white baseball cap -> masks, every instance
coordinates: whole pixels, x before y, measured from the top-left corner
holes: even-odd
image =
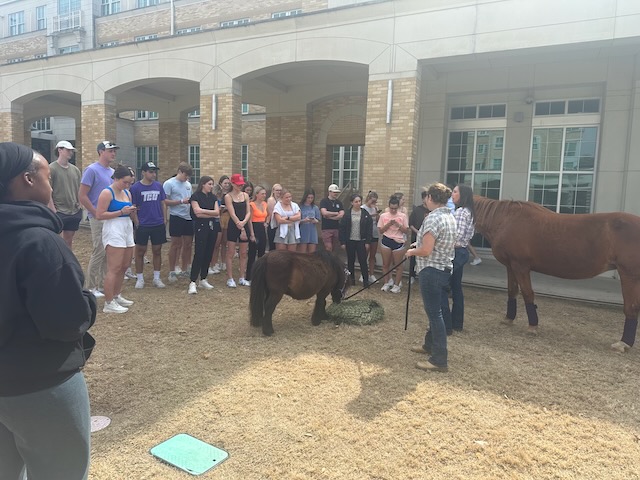
[[[70,142],[66,141],[62,140],[64,141],[60,141],[57,143],[55,148],[63,148],[71,150],[75,150],[75,148]]]
[[[336,184],[332,184],[328,186],[328,192],[333,192],[340,193],[341,191],[341,190]]]

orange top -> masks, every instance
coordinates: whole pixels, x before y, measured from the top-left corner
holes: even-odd
[[[266,221],[267,213],[267,208],[266,201],[263,205],[265,210],[261,210],[257,206],[255,202],[250,202],[250,204],[252,215],[252,222],[259,223],[263,223]]]

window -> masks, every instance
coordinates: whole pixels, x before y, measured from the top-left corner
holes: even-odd
[[[249,113],[249,104],[245,103],[242,103],[241,112],[244,115]]]
[[[546,128],[534,128],[531,151],[528,199],[544,206],[555,212],[564,213],[590,213],[593,193],[598,132],[598,126],[561,126]]]
[[[578,100],[569,100],[536,102],[535,109],[535,115],[539,116],[579,114],[596,114],[600,112],[600,99],[580,99]]]
[[[143,164],[148,162],[152,162],[158,166],[158,146],[136,146],[136,165],[137,177],[141,179],[141,171]]]
[[[63,47],[58,49],[58,53],[62,55],[63,54],[71,53],[79,51],[80,49],[79,45],[70,45],[72,46]]]
[[[359,189],[359,176],[363,147],[359,145],[352,145],[348,146],[332,146],[332,183],[336,184],[341,188],[346,188],[349,186],[356,190]]]
[[[247,24],[251,21],[250,20],[249,18],[245,18],[236,20],[229,21],[225,21],[220,23],[220,27],[223,28],[241,25]]]
[[[46,29],[47,25],[46,24],[46,7],[44,6],[38,6],[40,7],[36,7],[36,29],[38,30],[42,30]]]
[[[451,120],[479,119],[494,118],[506,118],[506,104],[497,104],[495,105],[467,106],[453,107],[451,108],[450,117]]]
[[[587,99],[585,100],[572,100],[568,101],[567,114],[595,113],[599,113],[599,109],[600,103],[599,99]]]
[[[24,10],[19,12],[9,14],[9,35],[13,36],[25,33],[24,16]]]
[[[191,183],[196,184],[200,181],[200,145],[189,145],[189,163],[192,167],[193,170],[191,178]]]
[[[7,62],[8,64],[19,63],[24,61],[24,58],[20,57],[16,58],[12,58],[7,60]]]
[[[32,123],[31,127],[31,131],[49,131],[51,130],[51,126],[50,117],[44,117]]]
[[[450,131],[448,141],[446,183],[450,185],[461,183],[467,184],[473,188],[474,193],[496,199],[500,199],[501,182],[504,146],[504,129],[480,130]]]
[[[149,120],[158,119],[158,113],[153,111],[142,111],[139,110],[135,111],[135,117],[134,115],[135,120]]]
[[[249,145],[244,144],[246,145],[241,145],[241,173],[245,179],[248,178],[248,165],[249,149]]]
[[[285,11],[272,13],[272,19],[289,17],[292,16],[299,15],[303,12],[302,11],[301,9],[297,9],[295,10]]]
[[[156,34],[150,34],[148,35],[138,36],[134,37],[134,41],[138,42],[142,41],[153,40],[151,39],[155,39],[159,36]]]
[[[58,14],[63,15],[71,13],[80,10],[80,0],[58,0]]]
[[[101,16],[106,16],[114,14],[120,12],[120,0],[102,0],[101,11]]]
[[[200,116],[200,110],[198,107],[197,109],[193,111],[188,113],[188,117],[191,118],[199,118]]]
[[[202,27],[198,26],[199,27],[193,27],[181,29],[177,30],[177,35],[181,35],[193,33],[198,32],[202,30]]]
[[[159,4],[159,0],[137,0],[136,4],[137,8],[141,8],[151,6],[157,5]]]
[[[113,41],[105,43],[99,45],[99,48],[106,48],[116,46],[119,44],[119,41]]]

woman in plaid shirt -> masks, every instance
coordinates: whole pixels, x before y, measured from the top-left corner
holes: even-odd
[[[406,257],[415,256],[423,304],[429,320],[429,329],[426,334],[423,345],[411,348],[413,352],[430,355],[427,362],[417,362],[417,368],[429,371],[447,371],[447,334],[443,314],[448,314],[442,310],[442,300],[447,294],[452,268],[452,261],[454,257],[454,245],[457,237],[455,220],[446,204],[452,193],[451,189],[441,182],[428,186],[424,204],[430,211],[418,232],[416,246],[407,250]]]
[[[475,232],[474,225],[474,212],[473,191],[469,186],[460,184],[453,189],[452,196],[456,209],[453,215],[456,221],[457,229],[457,237],[455,243],[455,254],[453,262],[453,270],[450,281],[452,301],[451,311],[450,316],[445,312],[449,312],[449,304],[448,297],[443,297],[443,302],[442,306],[445,319],[450,318],[452,324],[446,325],[448,334],[452,330],[463,331],[464,313],[464,301],[462,285],[463,268],[469,259],[469,254],[468,245]]]

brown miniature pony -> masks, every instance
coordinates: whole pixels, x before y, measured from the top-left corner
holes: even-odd
[[[328,317],[325,310],[327,294],[331,293],[333,303],[340,303],[347,289],[349,274],[345,269],[341,261],[332,253],[324,250],[319,250],[312,254],[276,250],[268,253],[256,261],[252,273],[250,299],[251,325],[257,327],[262,326],[263,333],[268,336],[273,335],[272,314],[285,293],[296,300],[307,299],[317,295],[311,321],[316,326]]]
[[[611,346],[615,351],[624,352],[634,345],[640,308],[640,217],[628,213],[558,214],[532,202],[514,201],[501,201],[475,196],[475,229],[489,240],[495,258],[507,268],[508,282],[508,298],[506,319],[510,324],[516,316],[516,297],[520,288],[525,303],[530,332],[537,333],[538,318],[530,276],[531,271],[567,279],[586,279],[607,271],[617,269],[621,282],[624,305],[625,322],[621,340]]]

